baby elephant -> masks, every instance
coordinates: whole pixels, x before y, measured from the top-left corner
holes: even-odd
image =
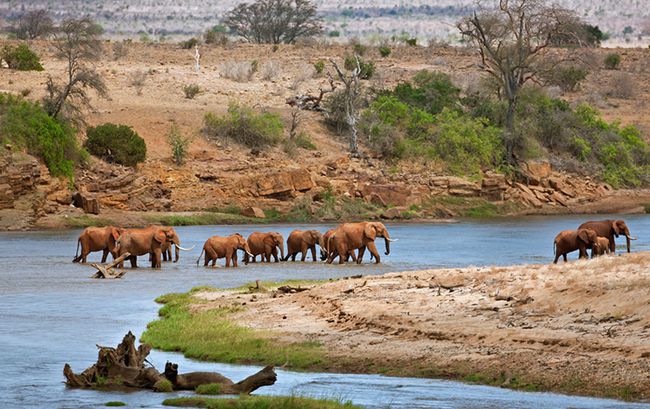
[[[607,255],[611,254],[610,243],[608,238],[598,236],[597,239],[596,244],[593,245],[592,250],[591,257],[593,258],[596,256]]]
[[[577,230],[566,230],[559,233],[554,240],[554,248],[555,254],[554,265],[558,260],[561,255],[566,263],[567,261],[567,254],[576,250],[579,250],[579,258],[588,258],[587,248],[595,245],[598,237],[595,231],[591,229],[581,229]]]

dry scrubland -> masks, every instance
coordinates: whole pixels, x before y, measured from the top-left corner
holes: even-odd
[[[300,343],[321,344],[326,357],[324,366],[331,370],[454,378],[530,390],[547,390],[630,399],[647,399],[650,395],[650,347],[647,341],[650,334],[650,253],[644,252],[557,265],[538,265],[430,270],[397,273],[340,280],[312,287],[307,291],[291,294],[280,294],[275,292],[203,291],[195,293],[194,313],[222,307],[233,308],[232,320],[240,325],[258,330],[281,343]]]
[[[112,36],[136,38],[140,32],[147,32],[154,39],[165,33],[195,35],[218,23],[221,15],[242,1],[192,0],[181,2],[166,0],[151,1],[133,0],[90,1],[86,0],[32,0],[27,3],[21,0],[10,0],[0,3],[0,14],[10,18],[24,9],[48,9],[58,19],[87,15],[100,23]],[[314,2],[325,21],[326,32],[337,31],[344,37],[358,36],[376,39],[382,36],[400,35],[406,33],[423,41],[432,38],[441,40],[458,41],[455,24],[461,16],[468,14],[475,4],[475,0],[459,0],[415,1],[400,3],[390,0],[368,1],[336,0],[318,0]],[[648,22],[650,12],[641,0],[601,0],[596,2],[589,0],[559,0],[558,5],[575,10],[589,23],[600,26],[603,31],[611,33],[615,37],[612,42],[645,46],[649,41]],[[626,26],[631,26],[635,31],[625,39],[621,33]],[[639,41],[636,36],[643,33],[645,37]]]

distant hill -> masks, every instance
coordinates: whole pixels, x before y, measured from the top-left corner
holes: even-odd
[[[57,19],[88,16],[99,22],[110,36],[123,37],[136,37],[145,32],[153,39],[158,39],[160,35],[171,36],[182,36],[195,35],[218,23],[223,13],[242,1],[232,0],[185,0],[181,2],[174,0],[62,0],[54,2],[50,0],[5,0],[0,3],[0,20],[4,18],[9,23],[25,10],[44,8],[49,9]],[[432,38],[452,42],[458,38],[454,23],[463,15],[471,12],[475,4],[474,0],[450,0],[397,2],[393,0],[315,0],[326,23],[327,32],[345,37],[372,37],[405,34],[419,38],[421,42]],[[650,35],[650,8],[644,0],[559,0],[560,5],[575,10],[591,24],[597,25],[610,34],[616,43],[637,43],[641,34]],[[623,30],[629,26],[633,32],[624,35]]]

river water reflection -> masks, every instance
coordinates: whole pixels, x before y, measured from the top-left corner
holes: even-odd
[[[83,370],[97,359],[94,344],[115,345],[129,329],[139,336],[149,321],[155,319],[158,307],[152,300],[163,293],[186,291],[197,285],[231,287],[255,280],[283,280],[293,278],[318,279],[438,267],[480,265],[504,265],[522,263],[546,263],[552,261],[552,241],[558,231],[575,227],[590,217],[533,217],[450,224],[388,224],[392,237],[400,239],[392,247],[391,256],[383,256],[383,242],[378,244],[383,257],[381,265],[326,265],[319,263],[252,264],[235,269],[205,269],[194,264],[204,241],[208,236],[238,231],[244,235],[257,230],[278,230],[286,236],[293,228],[317,228],[325,231],[329,226],[205,226],[176,228],[184,246],[197,245],[193,251],[182,254],[179,264],[165,263],[162,270],[155,271],[145,268],[127,272],[122,280],[105,281],[88,279],[92,271],[89,267],[71,263],[79,231],[60,231],[0,233],[0,373],[4,374],[0,387],[0,404],[4,408],[45,407],[68,408],[96,408],[111,400],[125,401],[131,407],[160,407],[165,395],[148,392],[120,393],[65,389],[62,372],[63,364],[69,362],[75,371]],[[525,393],[446,381],[361,375],[299,373],[280,371],[276,385],[258,390],[264,394],[294,394],[347,399],[369,408],[628,408],[649,406],[604,400],[537,393]],[[201,370],[216,370],[236,380],[249,375],[260,368],[197,362],[185,359],[181,355],[154,351],[150,360],[160,369],[168,359],[181,363],[182,371]],[[633,251],[650,250],[650,216],[624,216],[629,227],[639,240],[633,243]],[[100,253],[93,253],[88,260],[99,261]],[[143,257],[139,265],[147,265]]]

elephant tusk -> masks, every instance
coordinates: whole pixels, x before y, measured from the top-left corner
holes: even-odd
[[[629,236],[627,237],[631,240],[638,240],[638,237]]]
[[[244,252],[250,257],[256,257],[254,255],[248,252]]]
[[[388,240],[390,242],[396,242],[400,240],[398,239],[394,239],[386,238],[386,240]]]
[[[184,248],[180,246],[175,246],[181,250],[186,251],[191,251],[195,246],[194,244],[192,247],[188,248]]]

